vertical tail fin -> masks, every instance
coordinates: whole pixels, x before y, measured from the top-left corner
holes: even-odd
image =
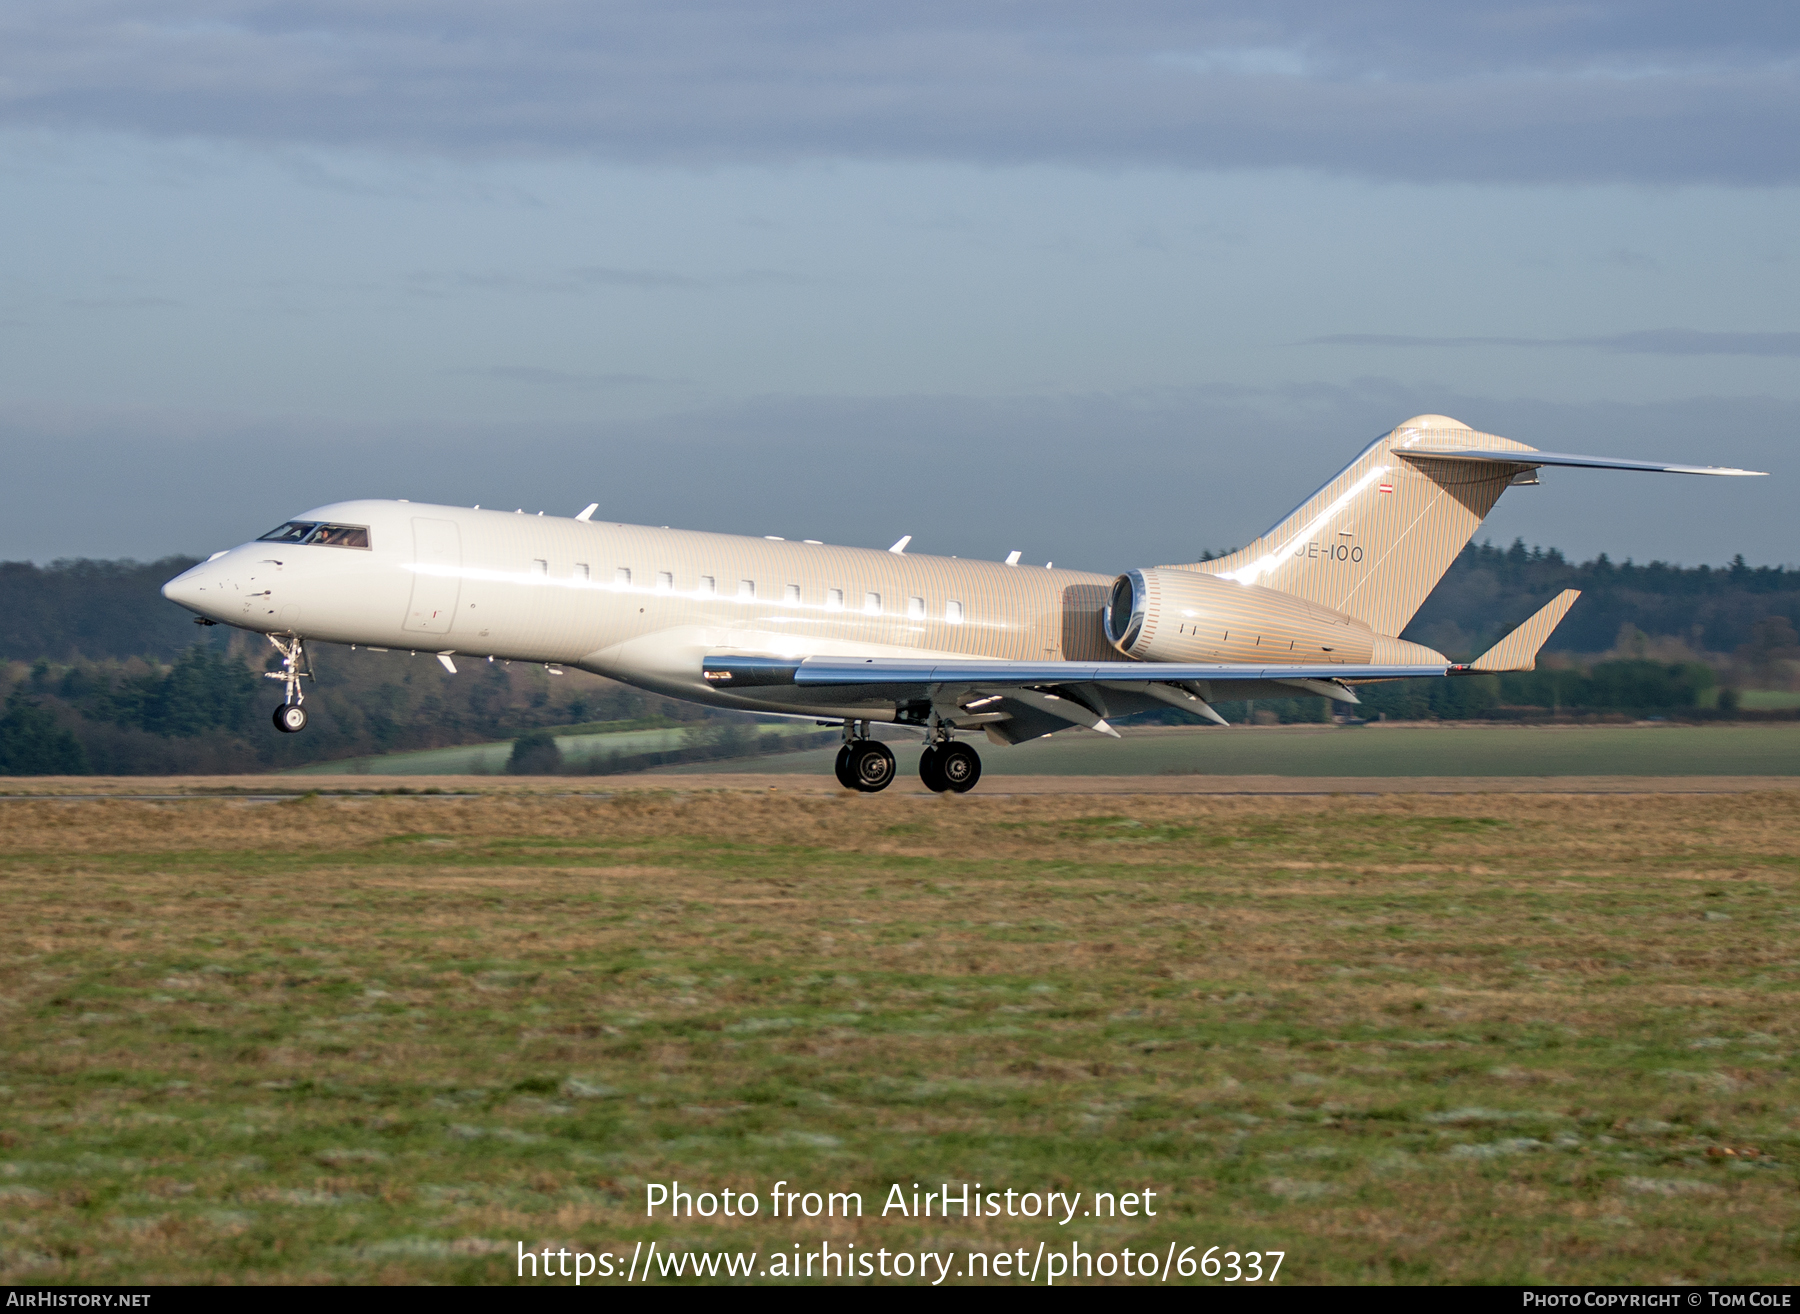
[[[1399,635],[1468,541],[1506,487],[1532,467],[1530,446],[1479,432],[1445,416],[1427,415],[1411,419],[1377,441],[1296,510],[1247,547],[1222,559],[1176,567],[1212,574],[1289,593],[1361,620],[1378,634]],[[1521,464],[1443,460],[1407,455],[1409,447],[1455,449],[1522,453]]]

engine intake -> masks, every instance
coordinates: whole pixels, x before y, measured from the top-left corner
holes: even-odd
[[[1146,609],[1147,589],[1142,571],[1132,570],[1121,576],[1113,586],[1103,610],[1103,626],[1108,640],[1122,652],[1128,652],[1137,639],[1144,623]]]
[[[1151,662],[1303,662],[1365,663],[1371,661],[1377,638],[1365,623],[1292,595],[1191,570],[1164,567],[1127,571],[1113,583],[1101,618],[1107,640],[1124,656]]]

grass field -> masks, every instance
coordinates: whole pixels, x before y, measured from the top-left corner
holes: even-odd
[[[283,773],[288,775],[353,774],[384,775],[440,775],[497,774],[505,772],[514,744],[508,740],[318,763]],[[579,768],[591,759],[675,751],[694,745],[689,729],[675,725],[653,728],[556,735],[556,743],[566,763]],[[753,733],[759,736],[773,734],[785,737],[817,734],[818,728],[809,721],[754,725]]]
[[[1800,775],[1800,723],[1775,725],[1527,727],[1501,726],[1324,726],[1127,729],[1121,742],[1079,729],[1013,747],[990,746],[976,738],[985,775],[1145,775],[1172,774],[1320,776]],[[735,769],[767,773],[831,774],[832,748],[752,759],[660,769],[670,773],[713,773]],[[914,778],[920,745],[917,736],[893,742],[908,778]]]
[[[632,792],[605,798],[534,796],[0,802],[0,1039],[0,1282],[511,1281],[516,1244],[631,1253],[634,1244],[786,1252],[793,1244],[993,1251],[1037,1246],[1285,1250],[1282,1282],[1792,1282],[1800,1270],[1800,1124],[1795,987],[1800,978],[1800,796],[1769,793],[1699,797],[922,798]],[[674,1179],[688,1190],[858,1190],[874,1215],[891,1184],[981,1181],[989,1190],[1157,1191],[1156,1219],[903,1219],[645,1221],[643,1184]]]
[[[1740,705],[1746,708],[1768,710],[1800,707],[1800,691],[1744,690],[1739,693]]]

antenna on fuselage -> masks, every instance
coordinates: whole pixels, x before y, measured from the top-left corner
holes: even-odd
[[[908,534],[903,536],[888,549],[888,552],[899,555],[903,555],[907,546],[912,540],[912,535]]]
[[[1018,566],[1022,555],[1022,550],[1012,550],[1005,559],[1005,564],[1009,566]]]

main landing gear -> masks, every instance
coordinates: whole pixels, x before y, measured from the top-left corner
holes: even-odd
[[[870,793],[879,792],[892,783],[896,775],[895,756],[886,745],[868,737],[868,721],[847,721],[844,726],[845,742],[836,756],[835,771],[838,779],[845,788]],[[950,737],[946,729],[939,727],[921,755],[919,770],[921,781],[933,792],[966,792],[976,784],[981,774],[981,761],[973,748]]]
[[[265,678],[283,681],[285,688],[284,703],[275,709],[272,720],[276,728],[283,733],[296,733],[307,727],[309,716],[303,706],[302,679],[316,678],[304,653],[303,640],[298,635],[286,637],[270,634],[268,638],[283,656],[283,670],[265,672]]]
[[[837,778],[845,788],[870,793],[879,792],[891,784],[896,774],[896,761],[893,753],[885,744],[867,737],[868,722],[852,720],[844,724],[845,741],[838,753],[834,765]]]
[[[934,792],[967,792],[978,782],[981,772],[980,759],[974,749],[966,744],[947,738],[927,745],[920,759],[919,774],[926,787]]]

